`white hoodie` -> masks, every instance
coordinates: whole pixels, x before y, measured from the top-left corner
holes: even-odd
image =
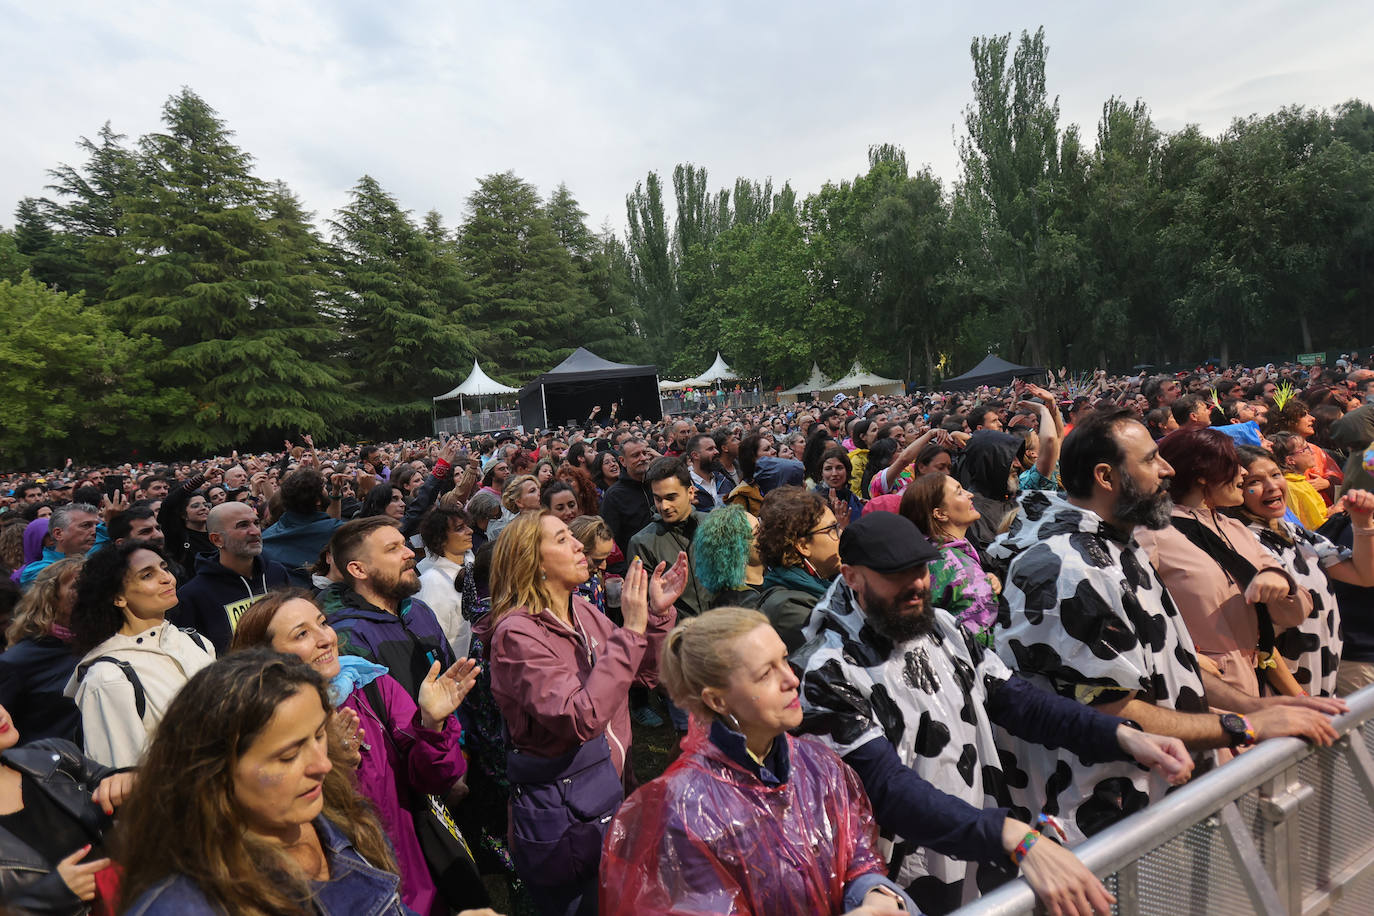
[[[201,645],[186,632],[165,621],[135,636],[113,635],[84,655],[63,692],[73,698],[82,715],[84,753],[101,764],[117,768],[136,767],[151,733],[165,713],[172,699],[194,674],[215,660],[214,646],[201,636]],[[90,664],[103,656],[127,662],[133,668],[143,689],[145,707],[142,719],[138,717],[134,685],[117,663],[105,662]]]

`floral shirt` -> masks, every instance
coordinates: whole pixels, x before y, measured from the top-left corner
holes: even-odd
[[[948,611],[985,646],[993,646],[993,633],[998,611],[997,596],[993,591],[990,579],[983,569],[977,552],[965,538],[936,545],[942,557],[929,563],[933,604]]]

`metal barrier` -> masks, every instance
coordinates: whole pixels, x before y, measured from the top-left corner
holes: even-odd
[[[1342,738],[1331,748],[1314,749],[1299,738],[1270,739],[1074,849],[1078,856],[1119,899],[1114,911],[1119,916],[1261,914],[1268,916],[1313,916],[1320,913],[1374,915],[1374,723],[1374,689],[1372,685],[1346,698],[1351,710],[1333,721]],[[1024,880],[1019,879],[955,911],[960,916],[1017,916],[1034,912],[1035,898]]]
[[[695,393],[688,397],[661,396],[661,405],[664,415],[688,414],[730,408],[752,408],[770,406],[776,403],[776,392],[741,391],[703,392]]]
[[[441,432],[446,432],[451,435],[472,433],[519,427],[521,421],[519,410],[484,410],[478,413],[438,418],[434,419],[434,431],[436,435]]]

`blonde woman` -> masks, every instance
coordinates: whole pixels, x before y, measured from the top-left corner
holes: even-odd
[[[886,864],[876,850],[878,835],[870,804],[858,778],[833,751],[815,739],[787,735],[802,722],[799,681],[789,665],[785,644],[762,613],[737,607],[721,607],[684,622],[668,635],[659,668],[672,700],[707,727],[690,731],[682,755],[662,776],[644,786],[621,807],[610,827],[601,874],[606,893],[601,916],[769,913],[846,914],[916,911],[915,903],[885,875]]]
[[[506,526],[521,512],[539,510],[541,490],[537,480],[533,475],[526,474],[513,477],[506,483],[501,495],[502,515],[487,526],[487,540],[494,540]]]
[[[15,616],[5,634],[8,647],[0,656],[0,705],[11,711],[15,724],[25,743],[45,738],[59,738],[74,742],[80,741],[81,719],[75,703],[62,693],[78,661],[71,644],[73,635],[69,627],[76,598],[76,581],[84,563],[83,556],[60,559],[41,571],[18,605]]]
[[[510,522],[495,546],[490,578],[493,590],[491,611],[475,624],[474,634],[487,648],[492,692],[509,732],[507,771],[512,787],[512,856],[543,913],[564,916],[596,913],[597,868],[604,828],[633,779],[627,770],[631,733],[628,691],[633,682],[652,687],[657,681],[657,652],[676,617],[673,605],[687,581],[687,558],[682,552],[669,571],[661,563],[652,575],[637,562],[627,571],[622,597],[623,626],[618,627],[575,591],[590,575],[584,547],[563,521],[546,511],[522,513]]]

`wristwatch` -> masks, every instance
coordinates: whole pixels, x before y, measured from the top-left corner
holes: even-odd
[[[1230,739],[1230,743],[1232,748],[1252,746],[1256,741],[1256,733],[1246,717],[1232,713],[1224,713],[1219,715],[1221,727]]]

